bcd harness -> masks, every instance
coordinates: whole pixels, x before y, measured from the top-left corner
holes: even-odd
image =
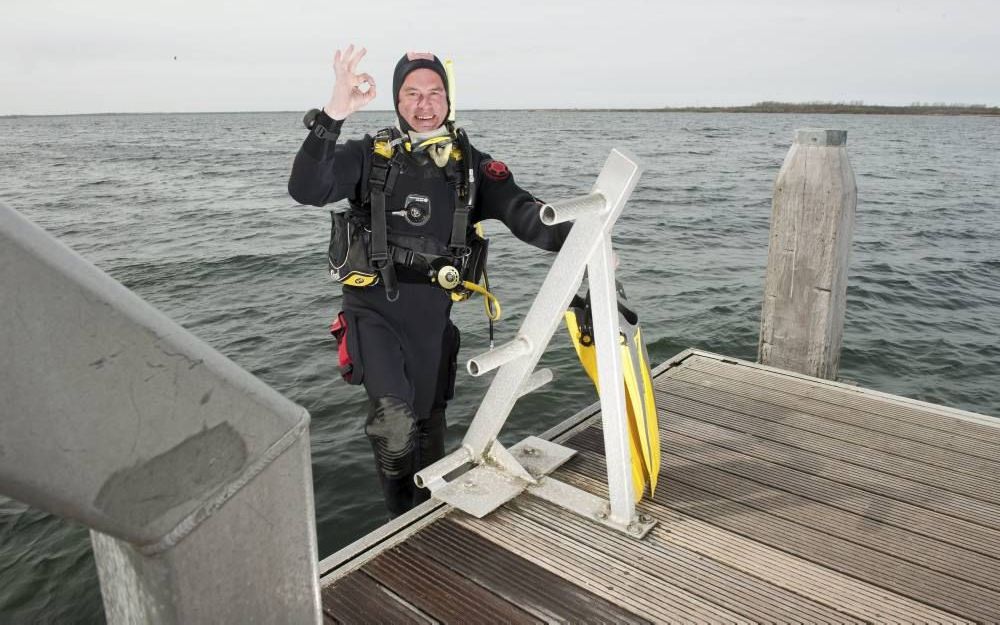
[[[389,301],[398,299],[397,265],[405,266],[426,277],[427,281],[449,291],[453,301],[464,301],[476,293],[483,294],[487,316],[493,321],[499,318],[501,311],[499,303],[489,290],[486,264],[488,241],[482,237],[478,224],[470,229],[469,218],[474,206],[476,183],[471,147],[466,132],[460,128],[444,136],[431,138],[418,147],[427,149],[427,144],[455,141],[449,156],[461,172],[457,176],[453,168],[444,167],[445,177],[454,194],[454,209],[447,255],[390,244],[386,216],[388,203],[403,165],[404,152],[413,149],[396,128],[385,128],[374,136],[371,166],[362,200],[370,206],[370,239],[365,246],[364,225],[354,218],[335,213],[334,238],[339,236],[348,248],[339,264],[333,256],[335,242],[331,241],[331,275],[344,284],[360,287],[372,286],[382,281]],[[338,214],[342,226],[355,228],[354,232],[337,233]]]

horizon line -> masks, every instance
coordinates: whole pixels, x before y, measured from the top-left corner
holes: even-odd
[[[1000,106],[987,104],[938,103],[914,103],[903,105],[891,105],[850,102],[828,102],[816,101],[800,102],[762,101],[751,104],[729,105],[697,105],[646,107],[534,107],[512,108],[465,108],[463,112],[582,112],[723,112],[738,109],[760,108],[764,106],[815,107],[834,107],[864,109],[953,109],[959,110],[980,109],[996,111]],[[0,118],[45,117],[68,117],[126,115],[213,115],[236,114],[304,114],[304,112],[288,109],[282,110],[221,110],[199,111],[114,111],[71,113],[18,113],[0,114]],[[355,113],[394,113],[394,109],[366,109]]]

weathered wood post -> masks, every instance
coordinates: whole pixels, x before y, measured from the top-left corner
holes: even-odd
[[[758,358],[760,363],[827,379],[835,379],[838,370],[844,322],[848,263],[857,199],[855,177],[847,155],[845,130],[799,129],[775,183],[771,221],[767,273],[762,314]]]

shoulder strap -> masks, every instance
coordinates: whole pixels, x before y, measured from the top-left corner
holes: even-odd
[[[372,237],[371,242],[371,262],[382,278],[388,301],[395,301],[398,297],[398,287],[394,264],[388,250],[386,212],[387,198],[392,194],[399,171],[399,151],[392,152],[399,140],[399,134],[394,128],[381,130],[374,138],[372,163],[368,181],[368,192],[370,196]],[[387,159],[385,145],[389,148],[388,152],[391,157]]]
[[[463,155],[463,160],[455,165],[463,172],[459,180],[452,181],[455,192],[455,208],[449,246],[456,255],[464,255],[467,250],[467,234],[469,226],[469,217],[474,206],[475,192],[475,186],[474,159],[470,148],[470,144],[467,134],[463,128],[458,128],[455,132],[457,144]]]

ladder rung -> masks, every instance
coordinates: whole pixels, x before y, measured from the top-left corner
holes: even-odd
[[[513,340],[492,350],[481,354],[469,360],[467,365],[469,373],[473,376],[479,376],[530,353],[532,348],[530,342],[525,336],[519,336]]]

